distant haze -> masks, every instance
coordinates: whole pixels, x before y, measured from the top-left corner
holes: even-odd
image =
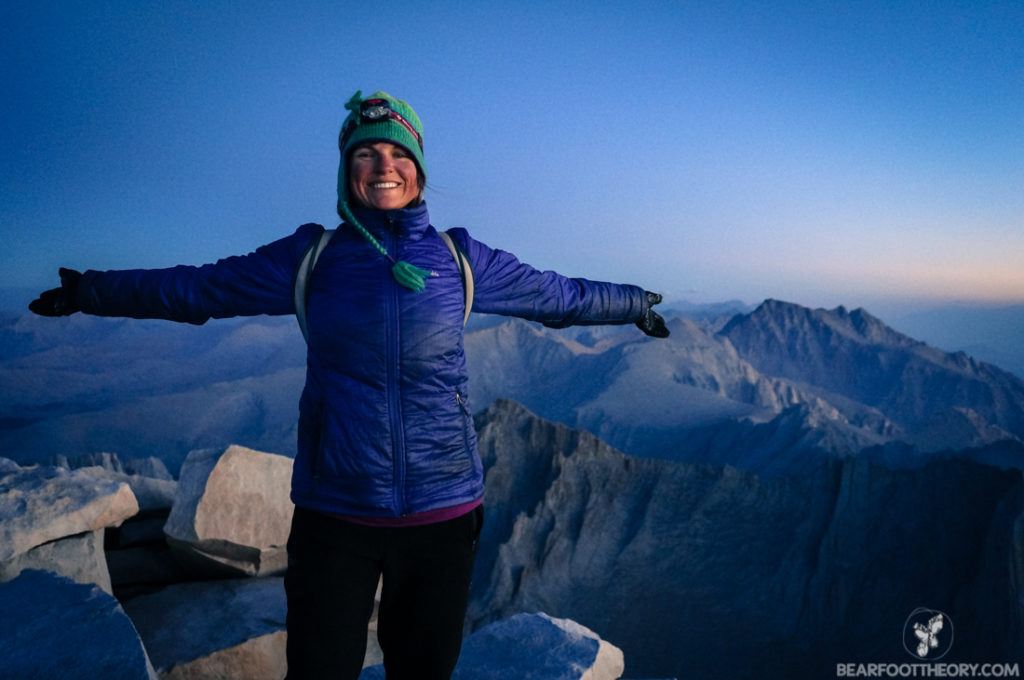
[[[310,221],[335,224],[336,135],[352,92],[381,88],[410,101],[424,120],[430,208],[435,225],[464,226],[484,242],[513,251],[532,265],[593,278],[637,283],[676,299],[757,301],[770,297],[815,306],[877,307],[875,299],[1024,303],[1024,40],[1024,3],[650,3],[596,7],[564,3],[399,3],[305,3],[294,5],[210,3],[8,3],[0,13],[0,101],[5,129],[0,138],[0,238],[5,246],[0,286],[55,285],[57,266],[103,269],[197,264],[252,250]]]

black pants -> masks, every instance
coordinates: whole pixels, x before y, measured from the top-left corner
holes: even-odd
[[[378,633],[387,679],[448,680],[458,659],[476,546],[483,520],[483,507],[449,521],[414,527],[365,527],[296,507],[288,543],[288,569],[285,579],[287,602],[287,680],[357,680],[365,657],[367,630],[379,578],[383,573],[383,586],[378,614]]]

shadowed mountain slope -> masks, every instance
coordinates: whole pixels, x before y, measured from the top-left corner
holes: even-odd
[[[1024,652],[1024,574],[1019,556],[1024,548],[1024,484],[1020,470],[1005,471],[964,461],[934,460],[916,470],[894,470],[857,458],[823,461],[796,476],[765,479],[731,468],[627,457],[590,435],[539,419],[517,404],[500,400],[476,418],[487,475],[487,521],[472,591],[471,620],[476,626],[518,611],[541,610],[580,621],[626,652],[627,676],[698,678],[831,677],[838,662],[914,662],[902,647],[900,630],[910,611],[921,605],[945,611],[961,631],[946,661],[1015,660]]]

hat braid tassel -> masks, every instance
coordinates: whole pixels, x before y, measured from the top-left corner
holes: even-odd
[[[394,279],[401,285],[417,293],[423,291],[426,286],[426,278],[431,273],[404,260],[395,260],[387,251],[352,214],[345,202],[339,202],[339,211],[345,220],[357,229],[371,244],[380,253],[393,263],[391,271]]]

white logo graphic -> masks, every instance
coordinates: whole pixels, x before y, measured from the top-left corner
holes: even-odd
[[[926,657],[930,649],[934,649],[938,647],[938,633],[943,629],[943,618],[942,614],[938,614],[929,619],[927,626],[923,626],[919,623],[914,623],[914,631],[920,642],[916,651],[917,655],[921,657]]]
[[[909,616],[904,627],[904,648],[912,655],[920,659],[935,660],[941,659],[951,648],[953,637],[953,627],[951,619],[942,612],[923,608],[916,608]]]

